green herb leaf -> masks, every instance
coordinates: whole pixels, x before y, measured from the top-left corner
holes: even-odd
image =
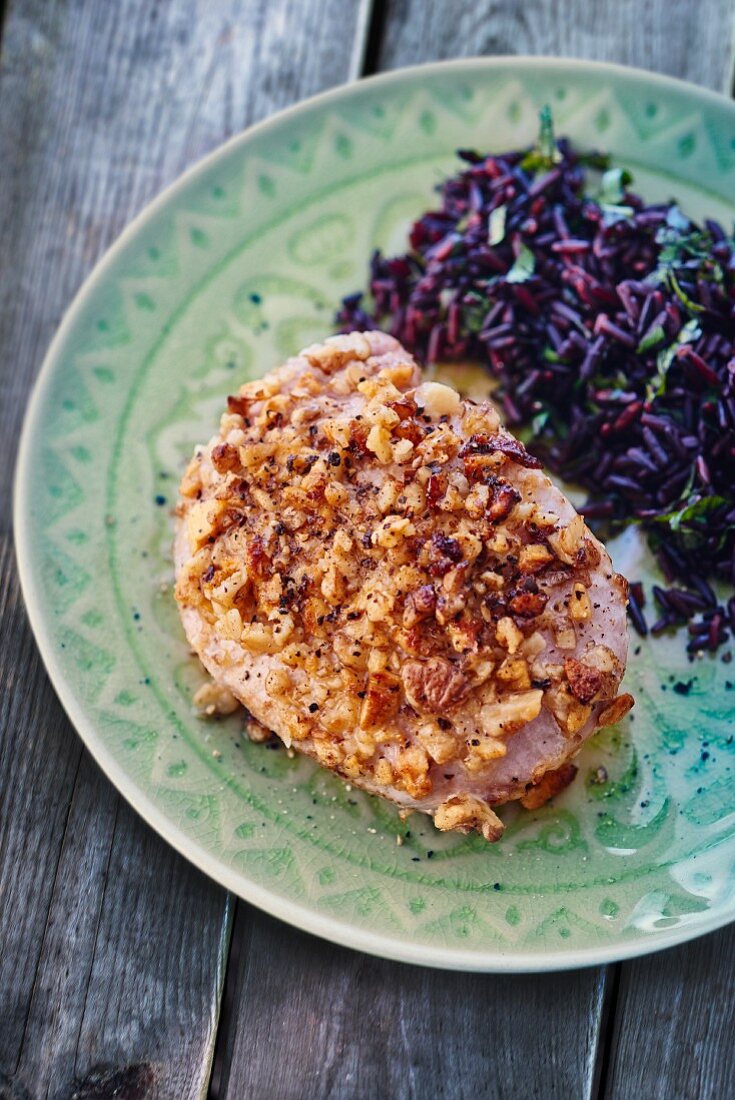
[[[541,110],[539,116],[540,127],[539,132],[538,147],[540,154],[551,162],[558,156],[554,131],[552,112],[550,107],[547,103]]]
[[[600,202],[600,207],[603,213],[603,226],[608,227],[618,222],[630,219],[634,214],[633,208],[629,206]]]
[[[606,396],[610,400],[623,400],[628,402],[635,398],[635,394],[628,389],[624,389],[619,387],[617,388],[608,389]]]
[[[662,247],[659,256],[659,270],[667,271],[673,265],[682,265],[691,261],[703,263],[711,257],[712,238],[708,230],[692,229],[692,224],[676,205],[672,205],[667,212],[666,224],[657,231],[654,241]]]
[[[671,288],[685,307],[690,313],[699,313],[704,312],[705,307],[693,301],[682,289],[672,268],[665,274]]]
[[[536,146],[527,153],[521,161],[520,166],[524,171],[533,174],[541,170],[548,170],[562,159],[557,147],[554,131],[552,113],[549,105],[544,105],[539,114],[539,135]]]
[[[725,497],[714,494],[709,496],[689,498],[681,508],[656,517],[656,522],[664,523],[674,532],[679,532],[683,525],[691,525],[701,520],[705,520],[713,512],[728,502]]]
[[[665,331],[661,325],[656,325],[646,332],[636,348],[637,354],[643,354],[652,349],[658,346],[661,342],[666,340],[666,335]]]
[[[471,333],[475,334],[481,331],[488,309],[487,295],[478,293],[475,291],[469,291],[464,298],[463,321],[464,328]]]
[[[610,166],[610,158],[609,154],[596,151],[578,153],[578,159],[580,164],[603,172]]]
[[[426,270],[426,260],[422,253],[421,253],[416,250],[412,249],[406,254],[422,271]]]
[[[489,216],[488,225],[488,240],[491,247],[499,244],[504,240],[506,233],[506,227],[507,205],[501,205],[492,210]]]
[[[626,190],[633,180],[632,176],[627,170],[619,168],[612,168],[605,172],[602,177],[599,199],[601,205],[614,205],[623,203]]]
[[[552,347],[548,346],[543,350],[542,355],[543,359],[547,362],[555,364],[563,362],[562,360],[556,351]]]
[[[680,233],[687,233],[691,227],[691,223],[676,204],[672,204],[667,213],[667,217],[666,222],[668,227]]]
[[[550,418],[550,414],[549,411],[543,411],[533,416],[531,423],[532,431],[534,436],[540,435],[543,431]]]
[[[655,376],[648,382],[646,397],[648,401],[663,395],[666,390],[668,371],[676,355],[678,348],[686,344],[691,344],[701,336],[701,330],[697,321],[692,319],[683,326],[676,338],[669,346],[661,350],[657,358],[657,370]]]
[[[723,497],[716,494],[706,496],[687,496],[681,507],[654,518],[654,522],[661,527],[667,527],[672,534],[676,535],[678,542],[689,552],[696,551],[703,541],[711,539],[709,517],[713,512],[730,503]],[[656,537],[655,530],[651,530],[649,540],[654,545],[661,542]],[[727,534],[723,534],[719,540],[719,550],[723,546]]]
[[[536,261],[534,253],[523,243],[513,265],[505,276],[505,282],[514,284],[526,282],[534,275]]]
[[[721,284],[725,281],[725,273],[722,267],[712,255],[713,239],[710,231],[691,228],[692,224],[675,205],[667,212],[667,223],[657,231],[655,241],[660,247],[657,268],[645,278],[646,283],[653,285],[665,285],[676,294],[683,306],[692,314],[702,313],[704,308],[686,293],[680,283],[681,274],[686,274],[687,281]]]

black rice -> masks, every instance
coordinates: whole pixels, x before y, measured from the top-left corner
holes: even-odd
[[[639,600],[635,591],[636,585],[631,585],[629,595],[628,610],[628,614],[632,623],[638,634],[642,637],[648,636],[648,626],[642,608],[642,601]]]
[[[554,142],[547,116],[539,146],[492,156],[462,150],[463,169],[440,185],[441,205],[414,222],[406,254],[392,258],[375,252],[370,265],[370,300],[357,293],[345,298],[336,320],[342,329],[386,327],[424,363],[469,359],[483,362],[500,383],[498,397],[510,426],[522,430],[527,445],[556,473],[585,487],[591,495],[583,514],[615,531],[633,520],[642,524],[671,589],[664,617],[650,629],[653,634],[719,605],[707,578],[735,581],[735,247],[732,236],[711,219],[697,226],[673,202],[648,204],[630,189],[630,176],[613,168],[595,182],[587,166],[603,162],[599,155],[583,156],[564,138]],[[735,605],[719,609],[702,635],[709,649],[721,644],[728,623],[735,632]],[[645,622],[638,599],[631,616],[638,630]]]

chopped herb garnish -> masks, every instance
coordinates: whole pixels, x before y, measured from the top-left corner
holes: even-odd
[[[666,392],[667,377],[669,369],[679,348],[689,343],[693,343],[702,334],[697,321],[691,320],[684,325],[674,342],[660,352],[657,358],[657,368],[656,373],[647,385],[647,400],[662,396]]]
[[[552,113],[549,106],[545,105],[539,113],[539,134],[536,146],[525,154],[520,165],[525,172],[534,174],[542,170],[549,170],[562,160],[555,137]]]
[[[679,283],[673,269],[669,269],[666,277],[669,285],[679,299],[688,311],[695,314],[703,312],[705,307],[697,303],[689,296],[684,292]]]
[[[652,327],[644,336],[638,344],[636,350],[638,354],[644,354],[656,347],[666,340],[666,332],[660,324]]]
[[[488,222],[488,240],[490,245],[494,246],[499,244],[504,240],[506,232],[506,224],[507,206],[501,205],[491,211]]]
[[[602,176],[599,198],[600,205],[616,205],[624,203],[626,190],[632,182],[633,178],[627,170],[619,168],[610,168]]]
[[[522,244],[513,264],[505,276],[505,282],[513,284],[526,282],[534,276],[536,260],[534,254],[528,246]]]

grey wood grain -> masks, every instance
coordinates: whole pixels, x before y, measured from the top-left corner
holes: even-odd
[[[196,1097],[204,1091],[214,1046],[224,958],[230,929],[230,904],[226,894],[192,869],[134,817],[81,748],[45,678],[30,635],[12,567],[9,539],[3,534],[0,559],[3,584],[0,608],[0,711],[0,1045],[0,1096],[102,1097],[111,1095],[110,1073],[129,1089],[128,1096]]]
[[[26,622],[12,561],[10,487],[17,438],[30,383],[64,309],[93,263],[142,205],[193,161],[252,120],[349,76],[362,52],[357,29],[364,33],[366,9],[356,1],[320,0],[115,0],[9,0],[2,29],[0,66],[0,708],[0,1095],[69,1097],[152,1096],[182,1100],[205,1091],[217,1025],[224,956],[231,923],[230,900],[140,824],[92,764],[65,718],[46,679]]]
[[[111,1079],[140,1096],[194,1097],[203,1095],[208,1081],[230,932],[230,898],[171,852],[120,799],[86,753],[81,757],[44,928],[44,939],[25,1020],[22,1049],[13,1080],[33,1096],[68,1097],[72,1092],[86,1097],[114,1095]]]
[[[393,68],[419,60],[479,55],[512,54],[537,54],[579,57],[623,63],[687,79],[720,91],[731,91],[733,72],[733,27],[735,11],[731,0],[567,0],[455,0],[451,3],[428,3],[423,0],[387,0],[386,15],[377,68]]]
[[[611,1100],[626,1100],[630,1097],[646,1097],[652,1100],[722,1100],[735,1092],[735,1046],[732,1039],[735,1020],[735,992],[732,979],[735,960],[735,925],[684,946],[624,965],[622,971],[605,1095]]]
[[[507,977],[440,972],[384,961],[315,941],[241,907],[238,911],[234,943],[241,945],[237,971],[227,975],[235,984],[239,1012],[228,1028],[227,1069],[212,1096],[258,1100],[386,1100],[480,1100],[510,1100],[521,1095],[563,1100],[589,1095],[592,1083],[588,1052],[600,1024],[602,972],[584,971],[566,975]]]
[[[120,0],[112,5],[91,0],[11,0],[6,18],[0,72],[0,166],[4,198],[0,206],[0,344],[5,358],[0,393],[0,435],[12,456],[28,386],[63,311],[90,267],[138,210],[183,169],[244,126],[302,97],[349,78],[358,24],[365,29],[359,0],[179,0]],[[13,464],[7,460],[0,469],[0,498],[7,503]]]

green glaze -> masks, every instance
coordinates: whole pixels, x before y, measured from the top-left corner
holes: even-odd
[[[119,788],[153,826],[200,867],[248,900],[312,932],[386,956],[440,966],[496,970],[549,969],[625,957],[685,939],[732,919],[735,902],[735,792],[728,665],[709,657],[688,665],[681,638],[633,645],[626,687],[638,697],[634,717],[583,750],[578,781],[552,805],[536,813],[507,810],[507,834],[500,844],[440,834],[420,815],[401,823],[392,806],[356,792],[309,762],[247,741],[238,718],[206,723],[193,715],[191,697],[203,675],[184,642],[172,596],[170,551],[176,484],[195,444],[210,436],[229,390],[329,332],[339,296],[362,285],[371,248],[400,249],[409,220],[426,206],[459,145],[499,150],[534,140],[538,107],[551,102],[558,130],[584,146],[604,147],[634,172],[638,188],[651,199],[676,196],[689,213],[732,219],[735,188],[735,109],[722,98],[630,70],[560,61],[502,60],[453,63],[400,72],[325,95],[251,130],[196,167],[141,216],[98,268],[72,307],[49,354],[26,421],[17,481],[17,536],[24,591],[41,649],[62,700],[90,749]],[[651,562],[634,534],[611,547],[618,567],[653,581]],[[673,691],[673,682],[693,679],[688,696]]]

